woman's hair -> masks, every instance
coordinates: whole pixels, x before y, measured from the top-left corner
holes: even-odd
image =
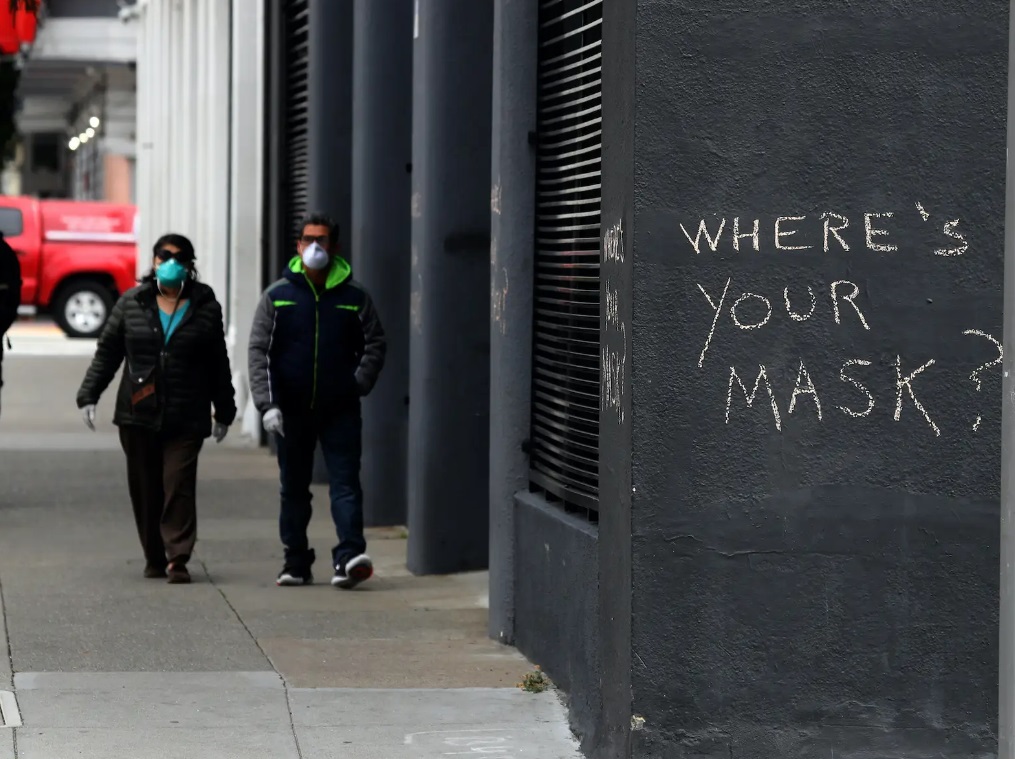
[[[157,240],[152,249],[153,257],[157,257],[160,251],[167,245],[172,245],[178,249],[177,259],[191,271],[191,279],[198,280],[198,273],[195,265],[196,257],[194,246],[188,238],[180,234],[174,233],[168,233],[163,235]],[[141,280],[142,283],[155,283],[156,277],[154,266]]]

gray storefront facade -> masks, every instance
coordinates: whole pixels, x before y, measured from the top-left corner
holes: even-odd
[[[1001,451],[1005,180],[1009,10],[1006,2],[915,4],[628,0],[363,0],[280,0],[267,10],[263,279],[278,275],[303,211],[322,210],[338,218],[355,273],[374,294],[389,333],[391,368],[364,407],[364,480],[370,524],[409,524],[409,568],[420,575],[490,568],[490,636],[516,647],[545,669],[567,695],[573,725],[590,757],[984,757],[998,754]]]

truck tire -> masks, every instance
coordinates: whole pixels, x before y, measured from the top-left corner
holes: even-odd
[[[58,325],[69,338],[97,338],[106,324],[114,302],[113,294],[105,284],[98,280],[80,279],[63,286],[53,304],[52,312]]]

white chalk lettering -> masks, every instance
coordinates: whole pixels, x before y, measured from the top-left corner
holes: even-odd
[[[960,256],[968,250],[968,244],[962,234],[955,231],[956,226],[959,224],[959,220],[954,220],[945,223],[943,229],[944,234],[953,239],[957,240],[962,244],[949,248],[945,248],[934,250],[935,254],[939,256]]]
[[[753,242],[753,248],[756,252],[760,250],[759,219],[753,220],[753,231],[749,233],[740,233],[739,228],[739,217],[735,217],[733,221],[733,245],[735,250],[739,252],[741,239],[751,238]]]
[[[816,409],[818,420],[822,420],[822,413],[820,400],[812,379],[802,360],[801,360],[797,379],[792,394],[788,412],[791,415],[794,411],[798,396],[803,395],[812,395]]]
[[[624,405],[627,352],[626,324],[622,322],[613,329],[620,334],[621,342],[619,350],[611,346],[602,346],[601,351],[601,412],[611,410],[616,413],[616,419],[619,424],[623,424],[625,417]]]
[[[738,375],[735,367],[731,367],[726,410],[726,423],[729,423],[734,383],[739,385],[747,402],[748,407],[752,407],[760,386],[763,381],[770,400],[777,431],[781,431],[781,418],[778,407],[765,367],[761,364],[758,376],[750,393]]]
[[[682,223],[680,225],[681,229],[694,248],[696,254],[700,254],[700,243],[702,234],[704,234],[710,248],[714,253],[717,249],[718,243],[725,226],[725,218],[722,219],[714,238],[711,236],[707,227],[706,220],[702,219],[699,223],[697,233],[693,240]]]
[[[853,308],[857,314],[864,329],[871,330],[858,306],[855,302],[855,298],[859,295],[859,287],[854,283],[844,280],[833,282],[831,288],[831,293],[834,315],[835,324],[841,324],[839,305],[839,295],[837,291],[840,285],[847,285],[851,286],[853,290],[851,294],[842,296],[842,300],[848,302]]]
[[[608,228],[604,236],[603,254],[604,260],[610,262],[623,263],[625,259],[625,255],[623,239],[623,221],[618,221],[617,223]]]
[[[891,212],[885,213],[866,213],[864,216],[865,220],[866,242],[869,249],[878,252],[893,252],[899,250],[896,245],[885,243],[878,243],[874,241],[875,237],[883,236],[887,237],[889,233],[887,230],[874,228],[872,223],[874,219],[883,218],[891,218],[895,215]]]
[[[772,305],[768,298],[754,293],[745,293],[731,306],[731,316],[733,321],[739,328],[747,330],[759,328],[767,324],[772,315]],[[762,320],[751,324],[741,322],[737,315],[737,310],[739,306],[749,299],[757,299],[764,303],[767,310],[766,314]]]
[[[782,232],[780,228],[783,222],[792,221],[801,221],[806,218],[803,216],[789,216],[787,217],[778,217],[775,222],[774,228],[775,244],[776,249],[783,250],[802,250],[809,249],[813,246],[805,245],[785,245],[780,242],[781,238],[787,237],[797,234],[796,230]]]
[[[816,297],[811,287],[807,285],[807,290],[811,300],[810,310],[805,314],[794,312],[791,306],[788,286],[784,290],[784,297],[787,314],[795,321],[805,321],[813,315],[816,307]]]
[[[868,401],[867,408],[862,411],[855,411],[849,408],[842,406],[838,406],[839,410],[852,417],[856,418],[860,418],[868,416],[874,408],[875,400],[871,392],[862,383],[846,374],[847,367],[856,366],[870,366],[872,362],[861,359],[853,359],[845,362],[840,369],[840,379],[851,384],[867,397]]]
[[[619,309],[619,293],[611,286],[608,280],[606,282],[605,305],[606,303],[605,315],[607,325],[615,325],[620,324]]]
[[[901,362],[901,356],[897,356],[895,364],[897,377],[897,396],[894,417],[895,421],[900,421],[902,409],[903,389],[907,391],[915,406],[921,413],[936,435],[940,437],[941,431],[931,418],[927,411],[917,398],[912,386],[912,381],[920,374],[935,363],[934,358],[928,361],[905,378],[902,377]]]
[[[998,353],[996,358],[974,369],[969,378],[975,383],[977,392],[980,392],[982,388],[982,373],[988,369],[1002,364],[1003,360],[1003,344],[989,334],[977,329],[970,329],[963,332],[964,335],[973,335],[982,337],[992,342]],[[973,431],[977,431],[983,418],[978,414],[973,425]]]
[[[829,234],[833,235],[844,251],[849,251],[849,246],[841,236],[839,232],[848,227],[849,222],[847,217],[831,212],[826,212],[821,215],[824,225],[824,251],[829,253]],[[831,226],[831,220],[832,216],[841,224],[838,226]]]
[[[713,337],[732,278],[728,278],[718,305],[715,304],[703,286],[699,282],[698,286],[714,312],[713,318],[710,329],[699,358],[698,367],[701,368]]]
[[[923,221],[928,221],[930,217],[929,213],[926,211],[920,202],[916,202],[916,207],[921,216]]]

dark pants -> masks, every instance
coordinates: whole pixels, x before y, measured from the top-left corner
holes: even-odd
[[[128,487],[138,532],[146,561],[152,566],[164,568],[170,562],[179,565],[187,563],[191,557],[197,536],[196,493],[198,457],[204,441],[194,437],[165,437],[159,433],[137,427],[124,425],[119,430],[121,444],[126,456]]]
[[[339,541],[332,551],[332,565],[336,566],[366,551],[366,543],[363,530],[362,493],[360,479],[362,422],[359,407],[323,418],[286,414],[283,419],[284,435],[276,438],[281,487],[280,536],[284,547],[286,565],[295,568],[308,568],[314,557],[309,548],[307,533],[312,514],[310,486],[312,482],[316,447],[320,441],[328,473],[332,517]]]

